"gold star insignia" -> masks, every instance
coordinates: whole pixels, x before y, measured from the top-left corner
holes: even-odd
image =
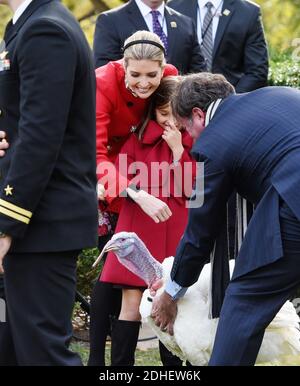
[[[6,194],[6,196],[12,195],[13,194],[12,191],[13,191],[13,187],[10,187],[10,185],[7,185],[7,186],[4,190]]]
[[[6,57],[8,53],[8,51],[4,51],[0,53],[0,60],[4,60]]]

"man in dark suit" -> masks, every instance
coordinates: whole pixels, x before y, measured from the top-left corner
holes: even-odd
[[[191,20],[166,6],[163,0],[130,0],[127,4],[107,12],[100,14],[97,21],[94,39],[94,54],[96,67],[99,67],[112,60],[118,60],[123,57],[122,48],[125,40],[136,31],[141,30],[149,30],[156,33],[156,28],[162,29],[163,38],[166,42],[167,61],[175,66],[181,74],[185,74],[193,72],[198,72],[206,70],[205,62],[199,45],[195,26]],[[157,11],[157,19],[155,24],[153,11]]]
[[[212,63],[210,70],[214,73],[222,73],[230,83],[233,84],[237,93],[247,92],[267,85],[268,71],[268,53],[261,18],[260,7],[252,2],[241,0],[188,0],[170,0],[167,4],[176,10],[192,18],[197,25],[198,36],[200,44],[204,42],[208,37],[211,28],[212,30]],[[205,17],[208,11],[206,5],[209,1],[212,5],[211,10],[212,16],[211,23],[203,28]]]
[[[291,296],[300,282],[300,177],[299,173],[300,157],[300,141],[299,114],[300,92],[289,88],[275,87],[264,88],[249,93],[235,95],[229,84],[222,75],[197,74],[187,77],[180,86],[177,97],[173,104],[175,112],[180,116],[180,121],[195,139],[192,153],[197,162],[204,162],[204,205],[190,209],[188,225],[177,251],[167,289],[154,307],[153,315],[158,325],[171,331],[176,312],[176,301],[198,278],[203,266],[207,262],[225,210],[227,200],[233,189],[256,206],[255,210],[236,262],[232,278],[225,295],[210,365],[254,365],[266,328],[282,306]]]
[[[4,38],[7,47],[0,55],[0,130],[5,131],[9,144],[6,154],[0,161],[1,176],[0,189],[0,272],[5,271],[4,290],[0,296],[6,300],[7,322],[0,325],[0,365],[81,365],[80,358],[67,347],[72,335],[71,317],[75,294],[77,256],[82,248],[96,246],[97,220],[95,141],[95,79],[92,56],[87,42],[77,22],[58,0],[0,0],[0,3],[8,4],[14,13],[13,19],[7,26]]]

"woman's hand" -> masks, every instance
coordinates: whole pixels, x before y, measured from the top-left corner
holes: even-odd
[[[105,189],[103,185],[99,183],[97,185],[97,195],[99,200],[104,201],[105,201]]]
[[[137,192],[130,188],[126,188],[129,195],[141,208],[145,213],[153,219],[155,223],[163,222],[168,220],[172,214],[171,210],[166,203],[142,190]]]
[[[167,143],[173,153],[173,157],[174,161],[179,161],[184,150],[182,143],[182,136],[180,131],[173,122],[168,122],[168,124],[165,128],[162,137]]]

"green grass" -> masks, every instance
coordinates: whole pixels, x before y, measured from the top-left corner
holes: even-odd
[[[158,349],[152,349],[142,350],[136,349],[136,355],[135,366],[161,366],[161,363]],[[72,342],[71,347],[72,351],[77,352],[81,357],[85,366],[87,363],[89,352],[89,347],[88,343],[82,342]],[[106,364],[109,365],[110,363],[110,344],[108,343],[106,347],[106,355],[105,353],[106,360]]]

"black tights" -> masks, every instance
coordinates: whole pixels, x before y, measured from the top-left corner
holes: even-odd
[[[110,332],[111,317],[118,317],[120,312],[122,296],[122,291],[113,287],[113,284],[109,283],[101,282],[98,280],[94,287],[91,299],[90,316],[90,354],[88,364],[88,366],[105,366],[105,348],[107,336]]]

